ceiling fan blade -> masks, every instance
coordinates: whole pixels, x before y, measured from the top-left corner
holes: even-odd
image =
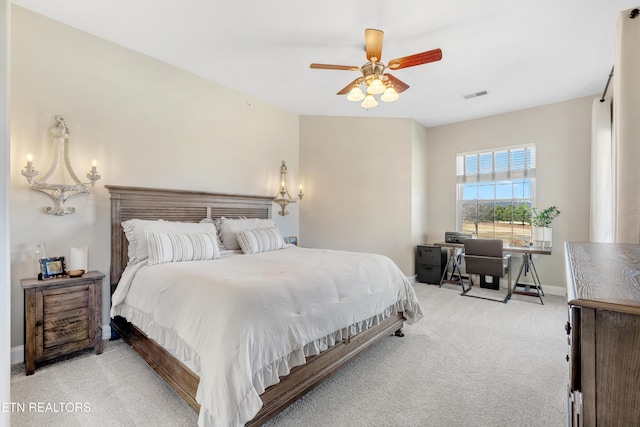
[[[383,40],[384,32],[380,30],[374,29],[365,29],[365,44],[366,56],[369,61],[381,62],[381,56]]]
[[[442,60],[442,53],[441,49],[435,49],[428,51],[404,57],[396,59],[389,61],[388,68],[395,70],[415,66],[437,61]]]
[[[387,74],[383,74],[388,78],[388,81],[392,84],[394,89],[397,93],[401,93],[409,88],[409,85],[408,85],[395,77],[393,75],[386,73]]]
[[[358,71],[360,70],[360,67],[354,66],[339,65],[327,64],[322,64],[312,63],[311,65],[310,63],[310,68],[315,69],[322,69],[337,70]]]
[[[359,78],[357,79],[356,79],[350,83],[340,91],[336,94],[339,95],[343,95],[349,93],[353,87],[358,85],[360,80],[362,80]]]

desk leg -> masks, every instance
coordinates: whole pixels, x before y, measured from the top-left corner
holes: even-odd
[[[462,275],[460,266],[461,260],[462,252],[454,248],[448,248],[449,254],[449,258],[444,272],[440,282],[440,288],[445,283],[458,284],[460,285],[464,295],[471,289],[470,285],[468,289],[465,289]],[[451,267],[451,273],[448,279],[447,276],[450,265]],[[458,278],[458,280],[454,280],[454,276]]]
[[[524,253],[522,259],[522,264],[513,286],[513,288],[505,299],[505,303],[510,298],[512,294],[515,294],[531,296],[538,296],[542,305],[543,303],[542,297],[544,295],[538,275],[532,258],[532,254]],[[533,285],[525,283],[518,283],[523,272],[525,276],[531,269],[531,276],[533,280]],[[524,288],[525,289],[519,292],[518,287]],[[531,287],[535,288],[535,292],[531,291]]]
[[[449,255],[449,258],[446,265],[440,280],[439,287],[443,287],[442,286],[448,279],[447,277],[450,264],[452,263],[452,259]]]
[[[530,258],[530,265],[532,278],[534,278],[534,283],[538,282],[537,283],[538,288],[541,295],[544,296],[544,293],[542,288],[540,279],[539,279],[535,265],[532,258]]]
[[[448,248],[448,259],[447,264],[442,275],[439,287],[441,287],[445,283],[449,283],[453,282],[453,276],[455,272],[457,266],[455,250],[454,248]],[[450,265],[451,267],[451,275],[447,278]]]

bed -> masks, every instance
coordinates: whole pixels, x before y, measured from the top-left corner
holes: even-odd
[[[114,186],[107,186],[111,200],[111,261],[110,278],[112,299],[116,302],[120,314],[129,313],[129,319],[119,315],[112,316],[111,331],[125,340],[192,406],[201,412],[199,424],[204,425],[219,425],[212,418],[213,408],[208,399],[202,407],[204,385],[211,385],[211,375],[202,358],[211,359],[205,349],[215,347],[210,345],[197,352],[196,365],[186,362],[184,352],[163,347],[164,336],[136,318],[132,311],[121,307],[135,300],[138,290],[123,292],[119,282],[136,289],[156,286],[169,270],[181,275],[185,280],[174,279],[174,286],[186,286],[206,292],[218,292],[214,286],[197,286],[211,268],[231,271],[234,265],[251,277],[251,271],[261,271],[262,265],[270,265],[269,286],[255,287],[246,295],[258,294],[272,288],[269,293],[280,295],[281,300],[292,299],[290,290],[284,293],[275,289],[277,271],[286,270],[278,262],[301,262],[298,268],[307,280],[314,280],[312,264],[326,265],[336,263],[334,251],[318,251],[290,246],[282,250],[251,255],[233,254],[214,260],[167,264],[150,268],[141,267],[136,274],[128,265],[130,256],[128,242],[121,224],[130,220],[152,221],[160,219],[175,222],[198,223],[205,219],[224,217],[267,219],[271,217],[272,198],[259,196],[245,196],[188,191]],[[300,349],[296,350],[298,360],[287,365],[268,375],[261,370],[260,378],[264,383],[252,386],[252,390],[259,392],[259,406],[248,404],[231,425],[261,425],[267,421],[378,341],[391,335],[400,335],[404,322],[418,320],[422,315],[411,286],[402,274],[402,300],[383,309],[371,307],[342,309],[342,314],[363,313],[373,310],[380,313],[336,328],[334,332],[310,342],[304,349],[306,355],[300,362]],[[354,261],[369,264],[379,258],[369,258],[369,254],[343,253],[342,258],[353,257]],[[280,309],[271,311],[281,317],[278,331],[291,315]],[[221,330],[220,326],[228,319],[207,320],[214,330]],[[246,321],[252,328],[260,323],[277,325],[278,319],[262,322]],[[183,292],[175,291],[172,301],[182,297]],[[335,273],[327,269],[322,275],[333,277]],[[350,285],[362,282],[364,278],[354,278]],[[212,342],[212,332],[201,340]],[[342,318],[338,311],[327,318]],[[255,336],[264,336],[264,330],[256,330]],[[230,373],[237,367],[234,359],[231,363]],[[175,288],[165,286],[159,294]],[[241,319],[229,323],[233,329]],[[224,306],[218,306],[215,312],[224,311]],[[136,297],[144,305],[145,296]],[[384,265],[384,271],[396,269]],[[250,283],[243,275],[241,283]],[[307,339],[308,335],[303,334],[298,339]],[[273,339],[291,345],[287,340]],[[187,342],[188,328],[183,338]],[[190,353],[186,359],[194,359]],[[335,328],[329,324],[324,328]],[[194,297],[201,300],[206,297]]]

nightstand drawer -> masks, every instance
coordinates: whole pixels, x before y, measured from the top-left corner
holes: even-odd
[[[80,285],[42,291],[43,307],[45,316],[76,309],[79,308],[85,308],[89,306],[89,285]]]
[[[71,310],[55,315],[46,316],[43,325],[43,344],[44,352],[53,347],[77,341],[84,341],[84,345],[86,345],[91,336],[90,325],[90,312],[88,307]]]

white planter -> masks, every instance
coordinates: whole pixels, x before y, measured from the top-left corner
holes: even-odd
[[[552,228],[548,227],[534,227],[534,234],[533,238],[535,246],[539,246],[541,247],[548,248],[552,247]]]

